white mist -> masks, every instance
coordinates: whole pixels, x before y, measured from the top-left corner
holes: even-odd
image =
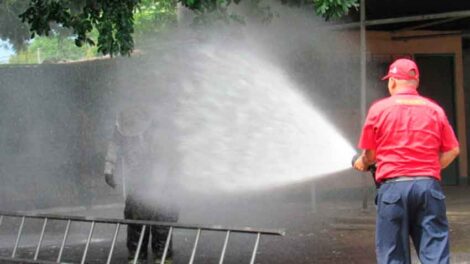
[[[263,58],[261,54],[252,52],[246,49],[225,50],[222,45],[201,45],[193,48],[188,62],[191,70],[187,75],[180,76],[181,93],[177,99],[176,127],[180,131],[179,150],[181,157],[181,183],[189,190],[212,193],[221,191],[228,192],[253,190],[279,186],[308,180],[348,168],[354,150],[335,128],[319,112],[280,67]]]

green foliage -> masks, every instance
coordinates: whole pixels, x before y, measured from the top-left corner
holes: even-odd
[[[337,18],[342,16],[348,13],[349,9],[358,7],[358,0],[313,0],[314,7],[317,14],[327,19],[332,18]]]
[[[64,61],[77,60],[85,58],[95,57],[97,54],[97,48],[89,46],[83,47],[77,47],[73,39],[70,37],[65,38],[57,34],[53,36],[45,37],[37,37],[29,44],[27,49],[20,51],[9,59],[9,64],[31,64]]]
[[[28,1],[24,0],[4,0],[0,2],[0,39],[4,40],[8,40],[16,49],[20,49],[24,47],[24,43],[29,40],[29,30],[27,25],[23,24],[19,18],[18,15],[26,9],[28,5]]]
[[[237,4],[242,0],[30,0],[28,8],[20,15],[21,19],[29,25],[32,37],[36,35],[47,36],[52,32],[57,24],[65,28],[71,29],[77,46],[83,46],[84,44],[97,45],[98,53],[114,55],[118,54],[125,55],[130,55],[134,47],[134,40],[133,35],[136,29],[143,30],[140,32],[157,32],[176,21],[176,6],[178,2],[196,12],[195,23],[204,25],[211,21],[216,20],[228,21],[232,20],[243,21],[240,17],[228,11],[228,7],[233,4]],[[347,13],[349,9],[357,7],[357,0],[280,0],[283,4],[306,5],[313,5],[317,14],[327,18],[338,17]],[[262,7],[261,12],[269,15],[268,20],[274,16],[267,5],[260,5],[260,0],[243,0],[253,2]],[[89,34],[95,29],[98,34],[97,38],[93,38]]]
[[[97,29],[93,28],[91,32],[86,33],[87,40],[83,41],[77,40],[78,36],[66,28],[56,23],[52,23],[38,22],[39,23],[44,23],[44,27],[50,27],[41,32],[34,32],[35,37],[33,41],[29,41],[22,50],[17,50],[17,54],[9,59],[9,63],[20,64],[28,64],[46,62],[68,61],[92,57],[104,52],[98,52],[98,47],[93,45],[100,35]],[[135,33],[134,38],[140,38],[146,35],[158,32],[168,27],[168,26],[176,23],[176,7],[174,2],[170,1],[164,1],[156,2],[153,0],[142,0],[140,6],[133,12]],[[72,14],[77,14],[83,6],[76,5],[75,7],[70,9]],[[39,7],[40,12],[46,12]],[[18,20],[18,24],[24,25]],[[25,33],[29,35],[27,29]]]
[[[98,51],[104,54],[119,54],[129,55],[134,46],[132,35],[134,31],[134,21],[133,12],[139,3],[139,0],[126,0],[122,1],[114,0],[86,0],[83,6],[79,12],[73,12],[73,1],[48,0],[31,0],[29,7],[20,16],[23,22],[27,22],[30,26],[33,38],[34,34],[47,35],[51,32],[51,21],[59,24],[66,28],[71,28],[75,37],[75,45],[80,46],[86,43],[92,45],[96,44],[89,35],[95,27],[98,32],[98,37],[97,41]]]
[[[176,24],[177,20],[176,7],[176,2],[172,1],[141,0],[140,5],[134,13],[134,23],[135,33],[141,37],[145,35],[163,31],[167,28]]]

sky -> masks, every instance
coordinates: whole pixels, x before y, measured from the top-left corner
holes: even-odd
[[[1,40],[0,41],[0,63],[7,63],[10,56],[14,54],[14,52],[11,47],[11,46],[8,42]]]

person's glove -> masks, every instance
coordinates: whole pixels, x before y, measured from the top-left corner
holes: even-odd
[[[111,188],[115,189],[116,185],[113,174],[105,174],[105,181]]]

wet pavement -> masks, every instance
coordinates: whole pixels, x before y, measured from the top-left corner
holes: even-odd
[[[284,227],[288,233],[283,237],[262,237],[256,263],[375,263],[374,243],[375,215],[375,208],[370,205],[368,210],[361,210],[361,199],[345,199],[340,197],[318,200],[314,208],[310,199],[293,199],[289,201],[270,203],[265,199],[257,204],[249,203],[239,206],[232,203],[216,202],[206,209],[186,210],[180,216],[180,222],[185,223],[223,224],[235,226],[248,226],[251,220],[257,227],[266,228]],[[452,263],[470,263],[470,188],[466,186],[460,187],[446,187],[448,214],[451,230],[451,241]],[[90,227],[90,223],[72,224],[63,254],[62,261],[66,263],[80,263]],[[110,247],[114,229],[112,225],[97,224],[95,230],[86,263],[105,263]],[[194,263],[218,263],[225,234],[214,232],[202,232]],[[230,239],[225,263],[249,263],[256,236],[235,233]],[[57,260],[65,226],[64,222],[51,222],[48,226],[38,259],[53,261]],[[66,215],[77,215],[121,218],[123,208],[121,203],[85,208],[72,208],[52,209],[41,213],[58,213]],[[29,259],[34,255],[42,224],[41,220],[26,220],[17,255]],[[174,263],[188,263],[196,235],[194,231],[177,230],[174,235]],[[7,256],[11,255],[19,225],[20,219],[6,218],[0,227],[0,256]],[[121,227],[112,263],[127,263],[127,251],[125,245],[125,227]],[[217,213],[210,209],[217,208]],[[415,257],[413,263],[418,263]]]

